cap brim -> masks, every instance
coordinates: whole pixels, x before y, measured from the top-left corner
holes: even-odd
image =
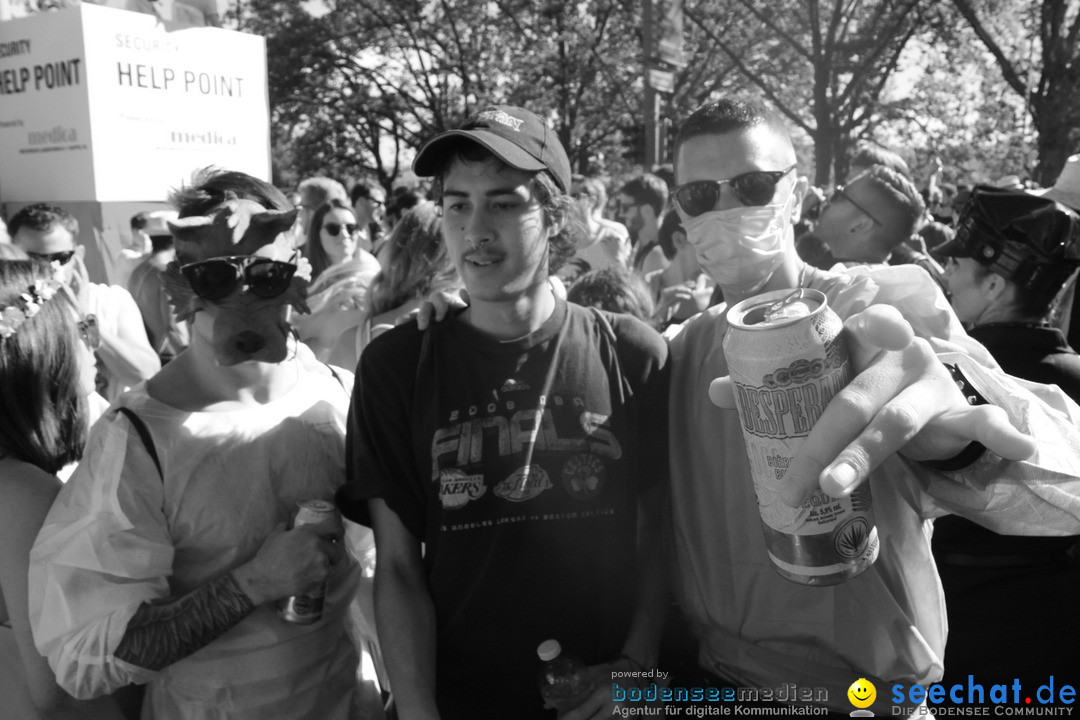
[[[970,253],[962,247],[961,243],[955,238],[931,249],[932,254],[938,257],[971,257]]]
[[[1051,188],[1043,193],[1042,197],[1049,199],[1066,206],[1076,212],[1080,212],[1080,193],[1072,193],[1059,190],[1055,188]]]
[[[422,146],[413,163],[413,170],[419,177],[432,177],[442,169],[443,159],[458,138],[464,138],[480,144],[509,166],[524,171],[539,171],[548,169],[545,164],[505,138],[483,130],[450,130],[433,138]]]

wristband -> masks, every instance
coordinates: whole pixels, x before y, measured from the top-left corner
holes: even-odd
[[[926,466],[939,471],[956,471],[968,467],[979,459],[986,451],[985,446],[976,441],[972,441],[958,454],[948,459],[922,462]],[[945,364],[953,380],[969,404],[973,406],[989,404],[987,400],[973,387],[956,364]]]

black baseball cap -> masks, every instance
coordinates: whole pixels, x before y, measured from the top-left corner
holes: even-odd
[[[1005,278],[1029,290],[1038,288],[1054,294],[1080,264],[1080,216],[1049,199],[1021,191],[978,184],[972,191],[961,213],[955,237],[933,251],[941,256],[970,258]]]
[[[429,140],[422,146],[413,163],[413,170],[419,177],[431,177],[442,170],[446,153],[454,147],[456,138],[466,138],[483,146],[508,166],[530,172],[548,170],[562,191],[568,194],[571,184],[570,163],[566,152],[556,134],[535,114],[523,108],[506,105],[493,105],[484,108],[464,121],[460,127],[439,134]]]

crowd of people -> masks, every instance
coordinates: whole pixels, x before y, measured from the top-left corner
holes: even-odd
[[[783,120],[752,96],[711,101],[678,124],[674,162],[612,184],[575,172],[554,130],[525,107],[490,105],[417,149],[414,184],[392,187],[312,176],[288,192],[240,172],[207,168],[172,193],[169,209],[137,214],[108,283],[86,271],[77,222],[62,206],[32,203],[11,215],[0,255],[0,682],[16,718],[278,718],[530,720],[555,716],[536,691],[537,645],[553,637],[588,664],[593,687],[559,715],[567,720],[608,717],[625,707],[614,686],[809,688],[825,713],[848,715],[848,686],[861,677],[880,688],[872,712],[894,715],[892,687],[949,682],[1080,683],[1080,554],[1080,358],[1067,341],[1080,249],[1080,157],[1072,158],[1054,189],[947,184],[938,165],[919,184],[897,154],[867,147],[851,159],[851,173],[829,190],[810,187]],[[818,290],[845,324],[855,377],[828,405],[785,473],[784,503],[799,507],[815,490],[843,498],[865,483],[872,491],[881,552],[871,569],[844,584],[813,588],[781,578],[770,562],[723,349],[729,306],[760,293],[800,288]],[[345,521],[290,526],[299,502],[332,502]],[[307,625],[286,620],[279,606],[295,595],[318,599],[322,613]],[[906,713],[925,701],[905,694]]]

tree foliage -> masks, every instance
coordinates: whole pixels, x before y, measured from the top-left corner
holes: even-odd
[[[923,23],[923,0],[779,0],[766,5],[755,0],[712,0],[687,6],[687,14],[693,25],[724,53],[737,72],[770,101],[795,126],[813,138],[816,157],[816,183],[827,184],[832,173],[842,178],[851,146],[868,133],[889,105],[885,90],[909,42]]]
[[[859,142],[885,143],[920,165],[936,153],[958,172],[985,180],[1035,165],[1029,144],[1037,149],[1037,177],[1052,182],[1066,155],[1077,147],[1080,104],[1072,102],[1080,79],[1080,61],[1076,61],[1078,0],[1042,0],[1038,8],[1028,0],[813,0],[685,0],[687,66],[677,69],[675,91],[666,101],[665,119],[673,124],[716,95],[751,89],[767,97],[811,145],[817,185],[845,176],[849,154]],[[522,104],[545,114],[567,146],[574,169],[617,175],[641,160],[632,155],[642,135],[642,0],[326,0],[325,13],[313,14],[303,0],[244,0],[238,26],[268,38],[275,165],[279,183],[291,184],[304,175],[323,173],[345,178],[371,173],[385,184],[405,170],[416,147],[488,102]]]
[[[547,114],[569,150],[576,168],[617,156],[622,128],[639,113],[641,52],[639,8],[634,0],[490,0],[356,0],[338,3],[318,18],[306,13],[299,0],[251,0],[245,9],[244,28],[267,36],[276,159],[284,183],[317,171],[347,177],[370,172],[385,184],[404,170],[414,148],[431,135],[452,126],[487,103],[517,103]]]
[[[1045,185],[1052,185],[1064,165],[1066,158],[1080,147],[1080,104],[1075,100],[1080,94],[1080,3],[1076,0],[1043,0],[1039,3],[1010,3],[997,0],[953,0],[955,7],[993,57],[1005,81],[1026,104],[1037,132],[1038,162],[1033,173],[1036,180]]]

